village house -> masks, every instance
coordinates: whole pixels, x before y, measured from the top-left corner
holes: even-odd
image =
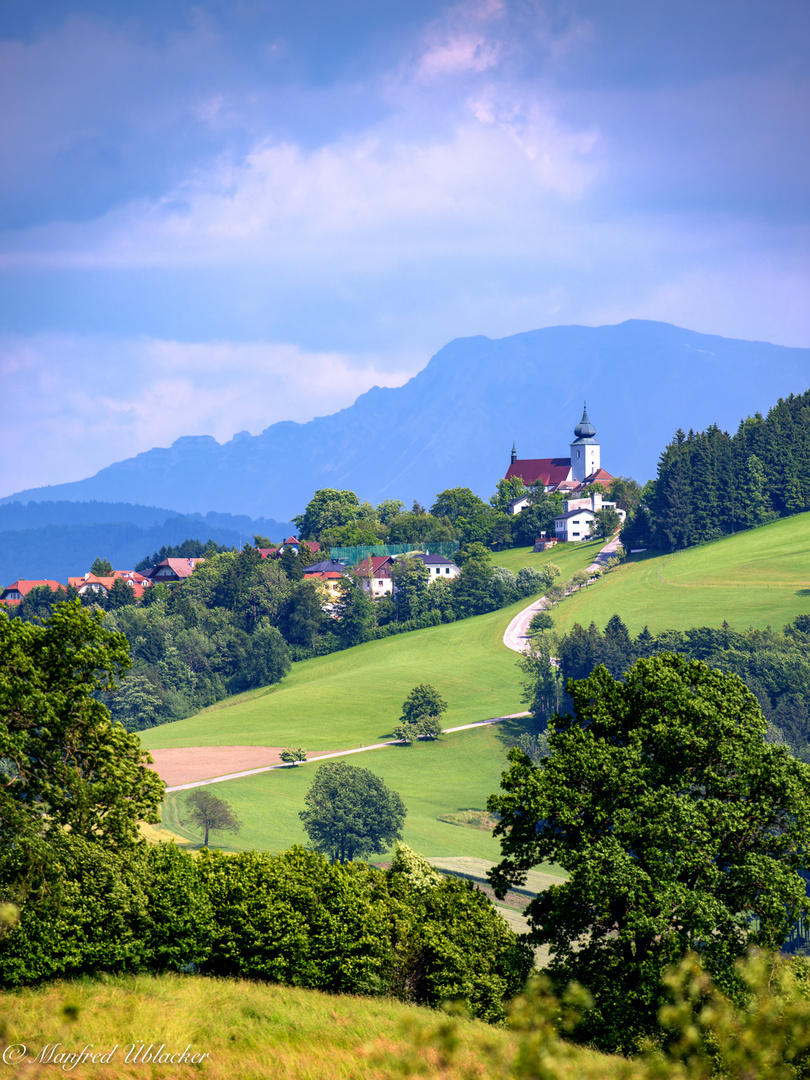
[[[391,572],[394,562],[393,556],[384,555],[380,556],[368,556],[354,569],[361,588],[370,595],[372,599],[378,599],[392,594],[393,586]]]
[[[426,554],[414,553],[410,558],[418,559],[424,564],[430,576],[430,581],[432,582],[441,578],[452,579],[458,577],[460,573],[459,567],[451,561],[440,555],[436,554]]]
[[[18,579],[0,593],[0,603],[11,605],[21,602],[32,589],[43,586],[47,586],[53,591],[64,590],[64,586],[59,582],[48,579],[29,580],[25,579]]]
[[[146,571],[146,577],[151,580],[151,584],[168,583],[186,580],[192,574],[197,565],[205,561],[205,558],[168,558]]]
[[[98,576],[88,572],[81,576],[68,578],[68,586],[76,589],[81,597],[91,591],[106,597],[112,588],[116,579],[122,580],[132,588],[134,596],[139,599],[143,596],[145,589],[153,584],[148,577],[135,571],[115,571],[109,576]]]
[[[615,509],[623,523],[626,517],[626,511],[618,508],[615,503],[604,501],[600,494],[594,493],[589,497],[581,499],[565,500],[562,505],[562,512],[555,517],[555,532],[557,541],[580,541],[590,539],[597,511],[606,508]]]

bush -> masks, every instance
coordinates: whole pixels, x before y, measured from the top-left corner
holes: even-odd
[[[395,946],[397,921],[407,920],[407,911],[391,903],[382,872],[360,864],[330,864],[319,854],[296,847],[279,856],[247,851],[234,856],[203,852],[198,862],[213,906],[214,936],[211,955],[205,969],[210,974],[264,979],[292,985],[346,993],[385,992],[392,979],[396,961]]]
[[[0,894],[20,902],[20,924],[0,942],[0,984],[12,986],[105,971],[116,972],[159,971],[203,961],[207,954],[211,928],[210,908],[192,857],[171,845],[138,845],[121,854],[66,832],[32,855],[19,846],[4,853],[0,862]],[[36,878],[39,883],[24,897],[20,895],[21,883]]]

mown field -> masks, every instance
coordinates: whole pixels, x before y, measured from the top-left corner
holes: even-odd
[[[557,628],[567,630],[576,622],[587,626],[592,620],[602,629],[613,614],[618,613],[634,635],[648,625],[653,634],[667,628],[684,630],[694,626],[720,626],[725,619],[736,630],[769,626],[780,628],[798,615],[810,611],[810,512],[671,555],[638,555],[583,592],[568,598],[553,611]]]
[[[532,598],[509,607],[483,616],[371,642],[352,649],[295,664],[290,674],[279,685],[230,698],[188,719],[145,731],[141,737],[146,748],[225,745],[305,746],[309,751],[351,748],[391,738],[406,696],[419,682],[435,684],[449,704],[443,726],[450,727],[521,710],[520,689],[514,654],[501,644],[508,623]],[[495,557],[496,565],[505,565],[507,555],[515,568],[552,561],[559,565],[564,579],[589,563],[600,545],[588,545],[534,555],[530,549],[516,549]]]
[[[421,742],[407,747],[393,747],[339,759],[372,771],[401,796],[408,812],[403,833],[403,841],[426,856],[457,855],[499,860],[500,845],[487,831],[440,822],[438,817],[468,809],[485,809],[487,797],[497,791],[506,765],[507,744],[522,725],[517,721],[445,735],[434,743]],[[307,838],[298,816],[318,765],[313,763],[294,769],[274,770],[251,777],[218,783],[210,789],[219,797],[227,799],[244,825],[238,834],[212,833],[210,844],[232,850],[259,849],[281,852],[295,843],[306,844]],[[201,843],[200,832],[182,825],[184,792],[168,793],[164,805],[163,823],[172,832]]]
[[[293,987],[195,976],[112,976],[4,993],[3,1002],[5,1076],[67,1075],[87,1080],[199,1076],[212,1080],[380,1080],[411,1075],[447,1080],[483,1079],[504,1073],[490,1070],[484,1049],[489,1047],[507,1062],[515,1056],[516,1034],[475,1021],[459,1021],[456,1035],[458,1042],[454,1062],[440,1060],[438,1049],[429,1047],[444,1018],[438,1011],[382,998],[329,995]],[[641,1075],[621,1059],[571,1047],[572,1060],[558,1074],[590,1080]],[[112,1056],[108,1062],[87,1062],[73,1066],[36,1062],[37,1055],[50,1046],[55,1054],[88,1052]],[[143,1062],[145,1054],[181,1054],[188,1046],[191,1054],[206,1055],[196,1065]],[[407,1067],[422,1061],[419,1073]]]

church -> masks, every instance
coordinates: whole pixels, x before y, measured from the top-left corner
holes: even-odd
[[[586,414],[588,408],[584,407],[581,420],[574,430],[574,439],[570,445],[570,456],[565,458],[518,459],[514,443],[511,454],[511,461],[505,479],[518,478],[528,487],[542,486],[546,492],[558,491],[574,495],[591,484],[598,483],[607,486],[615,478],[600,466],[600,445],[595,438],[596,430]],[[512,513],[517,513],[525,504],[525,500],[517,500],[514,508],[510,507]]]

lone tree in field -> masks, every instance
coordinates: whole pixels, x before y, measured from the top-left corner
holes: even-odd
[[[542,893],[527,907],[532,942],[551,946],[550,975],[562,988],[575,979],[593,994],[595,1005],[579,1034],[604,1048],[630,1050],[656,1029],[663,971],[694,951],[717,981],[733,994],[741,989],[733,964],[750,946],[779,949],[797,917],[808,910],[804,883],[798,872],[807,866],[810,847],[810,768],[781,747],[764,742],[765,723],[756,699],[738,677],[670,653],[638,661],[621,683],[600,665],[589,678],[568,683],[575,715],[557,716],[547,729],[550,754],[536,768],[519,749],[510,751],[511,768],[502,776],[503,793],[489,798],[488,809],[498,814],[503,860],[489,875],[499,898],[542,861],[553,861],[569,872],[569,880]]]
[[[204,846],[208,847],[209,831],[227,831],[235,834],[240,830],[242,824],[235,814],[228,802],[214,795],[205,788],[200,788],[192,792],[186,799],[187,821],[199,829],[204,831]]]
[[[396,737],[406,742],[410,742],[419,737],[433,739],[441,735],[441,714],[447,710],[447,703],[441,696],[436,688],[429,684],[419,684],[410,692],[403,705],[400,721],[394,732]]]
[[[371,771],[341,762],[330,762],[319,767],[312,784],[305,797],[306,809],[299,814],[313,847],[330,858],[333,863],[342,863],[371,854],[383,854],[401,835],[406,809],[399,794],[391,790]]]

